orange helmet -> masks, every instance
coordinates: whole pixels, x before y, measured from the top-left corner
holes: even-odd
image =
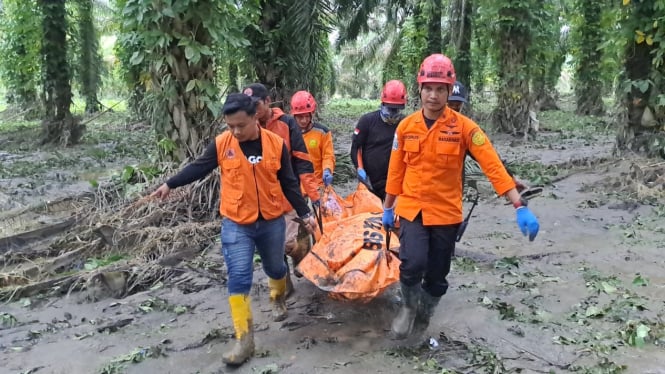
[[[291,110],[291,115],[297,115],[302,114],[313,113],[316,109],[317,104],[312,94],[307,91],[302,90],[295,93],[292,97],[290,102]]]
[[[453,64],[449,58],[442,54],[432,54],[424,59],[420,67],[417,79],[418,84],[429,83],[440,83],[452,85],[456,82],[456,76]]]
[[[407,100],[407,91],[405,85],[401,81],[397,80],[389,80],[384,86],[381,95],[381,102],[385,104],[405,105]]]

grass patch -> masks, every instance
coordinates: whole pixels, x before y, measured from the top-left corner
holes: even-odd
[[[596,135],[613,132],[614,130],[604,117],[592,116],[583,116],[567,111],[556,110],[552,111],[543,111],[538,114],[538,118],[540,122],[540,130],[559,131],[565,133],[572,133],[577,135],[582,134],[596,134]]]
[[[349,117],[353,117],[358,118],[364,114],[373,111],[378,110],[380,106],[380,100],[354,99],[333,99],[324,106],[321,112],[322,118]]]
[[[559,169],[554,165],[545,165],[538,162],[509,162],[506,166],[515,174],[520,178],[528,181],[534,185],[546,185],[551,183],[552,179],[559,174]]]

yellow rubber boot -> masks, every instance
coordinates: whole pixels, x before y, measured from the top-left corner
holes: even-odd
[[[232,349],[223,355],[223,362],[229,365],[241,365],[246,361],[254,354],[255,348],[253,337],[252,317],[249,296],[244,294],[238,294],[229,296],[229,301],[233,325],[235,330],[236,340]]]
[[[287,318],[288,314],[285,301],[286,297],[286,284],[288,275],[281,279],[275,279],[269,278],[270,299],[272,306],[272,313],[273,321],[277,322],[282,321]]]

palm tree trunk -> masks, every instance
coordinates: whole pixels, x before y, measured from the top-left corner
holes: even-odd
[[[441,26],[442,10],[442,4],[441,0],[431,0],[429,5],[430,9],[427,32],[427,54],[442,53],[442,30]]]
[[[530,27],[525,23],[529,18],[521,4],[517,4],[522,0],[510,0],[499,10],[499,18],[504,21],[499,23],[499,31],[495,36],[495,42],[500,46],[499,59],[499,75],[500,83],[497,106],[494,110],[492,115],[495,126],[502,131],[515,135],[519,132],[527,132],[529,124],[529,113],[531,102],[528,77],[523,73],[527,70],[527,51],[531,42]],[[514,24],[515,20],[519,20],[520,24]]]
[[[601,24],[602,9],[600,1],[584,1],[580,3],[582,16],[584,20],[581,27],[580,34],[581,35],[579,59],[577,63],[575,92],[577,100],[577,104],[576,113],[586,115],[602,115],[604,111],[602,99],[603,84],[601,78],[601,72],[600,65],[602,57],[602,49],[599,47],[603,40]]]
[[[78,64],[78,71],[79,81],[81,85],[81,93],[85,100],[85,113],[94,113],[99,111],[101,106],[97,96],[100,83],[100,69],[102,61],[98,48],[99,44],[96,31],[93,20],[93,4],[92,0],[78,0],[78,23],[80,42],[80,54]]]
[[[72,95],[70,81],[70,71],[67,59],[67,42],[66,38],[67,24],[65,0],[40,0],[39,4],[43,15],[42,25],[44,38],[42,46],[43,82],[44,99],[46,115],[42,123],[42,143],[69,145],[77,143],[80,139],[83,129],[71,114],[70,109]]]

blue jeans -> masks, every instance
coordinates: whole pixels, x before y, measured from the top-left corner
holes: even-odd
[[[248,294],[251,290],[253,275],[253,259],[255,247],[261,257],[263,268],[267,276],[273,279],[282,279],[286,274],[287,268],[284,260],[285,240],[285,221],[283,216],[272,220],[259,219],[255,223],[242,225],[234,222],[227,218],[223,218],[221,232],[222,254],[227,265],[228,275],[228,290],[230,295],[237,294]]]

